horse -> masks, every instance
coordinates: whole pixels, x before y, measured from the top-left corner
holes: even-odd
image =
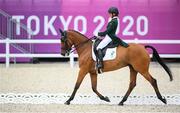
[[[148,48],[152,49],[153,53],[153,58],[155,58],[164,69],[170,77],[170,82],[171,80],[172,82],[173,78],[171,71],[167,65],[162,61],[156,49],[152,46],[148,45],[144,46],[139,44],[129,43],[129,45],[127,48],[120,46],[117,47],[117,55],[115,59],[113,60],[105,61],[103,62],[104,66],[105,67],[101,70],[104,72],[112,71],[115,70],[128,66],[130,70],[130,78],[129,87],[123,98],[119,103],[118,105],[123,105],[132,91],[136,85],[136,78],[138,73],[139,73],[148,81],[149,81],[152,86],[153,87],[158,98],[160,100],[165,104],[167,104],[166,98],[162,96],[158,88],[157,81],[156,79],[152,77],[149,71],[149,66],[151,59],[149,54],[146,48]],[[70,97],[64,104],[69,105],[72,100],[74,99],[75,95],[81,84],[85,76],[89,73],[90,75],[92,87],[93,92],[96,93],[99,98],[107,102],[111,102],[107,96],[103,96],[97,89],[97,72],[95,68],[95,62],[92,57],[92,48],[93,40],[89,39],[84,35],[74,30],[72,30],[62,31],[60,28],[59,30],[61,34],[61,55],[66,56],[64,55],[69,54],[73,47],[77,52],[78,56],[79,67],[80,69],[79,71],[77,80],[73,91]]]

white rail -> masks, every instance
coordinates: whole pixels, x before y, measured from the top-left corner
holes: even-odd
[[[7,38],[8,39],[2,40],[0,40],[0,43],[5,43],[6,45],[6,53],[4,54],[0,54],[0,57],[6,58],[5,64],[6,62],[6,68],[9,68],[10,64],[10,58],[12,57],[16,58],[20,58],[24,57],[25,58],[40,57],[45,57],[58,58],[56,57],[60,58],[58,57],[66,58],[70,58],[70,66],[73,67],[74,65],[74,57],[77,57],[77,53],[75,56],[74,53],[72,53],[68,56],[63,56],[59,54],[61,53],[57,54],[21,54],[23,53],[19,54],[20,53],[16,54],[11,54],[10,51],[10,43],[29,43],[44,44],[60,44],[60,40],[11,40]]]
[[[39,57],[49,57],[53,58],[57,57],[70,58],[70,66],[73,67],[74,65],[74,57],[78,57],[78,55],[73,53],[68,56],[65,57],[59,54],[21,54],[23,53],[19,54],[11,54],[10,51],[10,44],[13,43],[24,43],[22,44],[28,43],[45,44],[59,44],[61,43],[60,40],[31,40],[33,39],[29,40],[11,40],[7,38],[8,39],[2,40],[0,40],[0,43],[2,43],[6,44],[6,53],[4,54],[0,54],[0,57],[6,58],[6,67],[7,69],[10,65],[10,58],[13,57],[18,57],[18,58],[22,57],[26,58]],[[134,40],[125,40],[125,42],[131,43],[135,43],[152,44],[180,44],[180,40],[140,40],[136,39]],[[180,54],[160,54],[161,57],[166,58],[180,58]]]

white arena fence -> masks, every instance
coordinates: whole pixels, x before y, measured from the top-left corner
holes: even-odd
[[[57,44],[59,43],[60,45],[60,40],[32,40],[34,39],[26,40],[13,40],[6,38],[8,39],[2,40],[0,40],[0,43],[5,43],[6,47],[6,49],[5,54],[0,54],[0,59],[1,57],[6,58],[5,62],[6,64],[6,68],[9,68],[10,64],[10,59],[11,57],[16,58],[29,58],[42,57],[46,58],[44,57],[53,58],[70,58],[70,66],[73,67],[74,65],[74,57],[77,57],[77,53],[75,56],[74,53],[72,53],[68,56],[63,56],[59,53],[60,54],[36,54],[28,53],[30,54],[22,53],[14,54],[12,53],[11,55],[10,50],[10,44],[14,43],[29,44],[29,43],[34,44]]]
[[[61,43],[60,40],[45,40],[29,39],[28,40],[22,39],[13,39],[5,38],[7,39],[0,40],[0,43],[4,43],[6,45],[6,49],[5,53],[1,54],[0,53],[0,58],[5,58],[6,60],[5,59],[6,68],[9,68],[10,64],[10,58],[27,58],[40,57],[57,58],[61,58],[59,57],[66,58],[70,58],[70,66],[73,67],[74,65],[74,60],[75,56],[77,59],[78,55],[73,53],[72,53],[68,56],[65,57],[65,56],[60,55],[60,53],[58,54],[40,54],[24,53],[20,53],[16,54],[10,53],[10,44],[59,44]],[[134,43],[151,44],[180,44],[180,40],[140,40],[136,39],[134,40],[124,40],[125,42],[130,43]],[[159,55],[163,58],[180,58],[180,54],[161,54]]]

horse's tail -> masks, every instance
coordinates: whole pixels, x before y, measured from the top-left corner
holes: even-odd
[[[159,55],[157,51],[154,47],[147,45],[146,44],[145,48],[151,48],[153,51],[153,58],[155,58],[158,62],[165,70],[168,74],[170,78],[170,81],[174,80],[173,79],[173,77],[171,71],[167,65],[163,62]]]

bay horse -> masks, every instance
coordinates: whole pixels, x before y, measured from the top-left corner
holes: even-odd
[[[159,99],[165,104],[167,103],[166,98],[162,97],[157,85],[157,81],[151,75],[149,71],[149,67],[150,61],[151,61],[150,56],[146,48],[149,48],[153,50],[153,56],[160,64],[165,70],[168,74],[171,82],[173,79],[171,72],[167,65],[162,61],[158,53],[154,47],[147,45],[146,46],[138,44],[130,43],[128,48],[127,46],[127,48],[120,46],[117,47],[117,55],[115,59],[114,60],[104,61],[104,68],[101,70],[104,72],[116,70],[124,67],[128,66],[130,70],[130,80],[129,87],[126,93],[123,98],[118,105],[123,105],[123,104],[127,99],[133,89],[136,85],[136,77],[139,72],[146,80],[148,80],[154,89],[156,94],[158,98]],[[97,72],[95,68],[95,62],[92,57],[92,44],[93,44],[92,40],[87,38],[87,37],[80,33],[76,31],[72,30],[62,31],[60,28],[59,30],[61,34],[61,53],[64,57],[68,52],[69,54],[73,45],[74,45],[75,50],[77,51],[79,64],[79,68],[80,68],[77,80],[73,91],[70,97],[65,103],[65,104],[69,105],[72,100],[74,99],[75,95],[83,80],[85,76],[89,73],[90,75],[92,87],[93,92],[97,94],[100,99],[106,101],[106,102],[110,102],[109,98],[104,96],[98,92],[97,87]]]

